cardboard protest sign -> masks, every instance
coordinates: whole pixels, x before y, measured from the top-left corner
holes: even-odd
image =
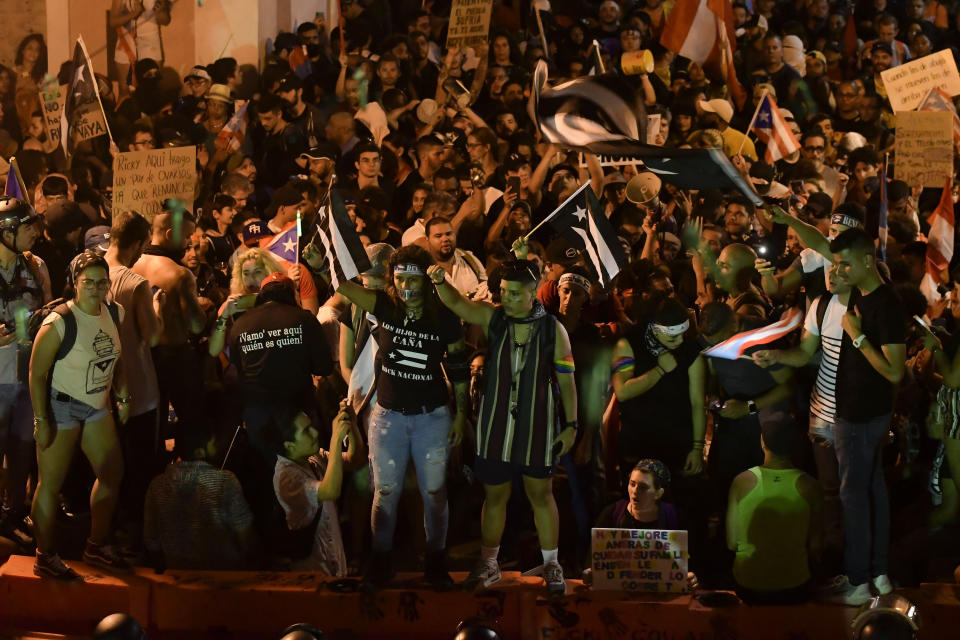
[[[894,112],[914,110],[919,106],[932,88],[939,87],[952,97],[960,94],[960,76],[952,53],[948,48],[938,52],[881,72],[881,77],[891,105]]]
[[[187,146],[122,153],[118,155],[114,163],[113,212],[136,210],[150,220],[162,210],[163,201],[168,198],[176,198],[182,200],[187,211],[193,212],[194,191],[196,180],[196,147]]]
[[[39,99],[44,120],[44,128],[47,138],[43,143],[43,152],[52,154],[61,144],[61,118],[66,95],[62,87],[58,87],[54,84],[49,91],[41,89],[39,93]]]
[[[667,530],[603,529],[595,527],[592,531],[592,556],[593,589],[598,590],[661,592],[679,593],[687,591],[687,569],[689,557],[687,531]]]
[[[902,180],[911,186],[942,187],[946,178],[953,173],[953,120],[950,112],[936,111],[904,111],[896,113],[896,127],[894,165],[894,177],[898,180]]]
[[[488,40],[488,35],[491,17],[492,0],[453,0],[450,15],[447,38],[447,47],[463,47]]]

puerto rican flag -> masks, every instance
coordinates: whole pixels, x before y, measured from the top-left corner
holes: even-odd
[[[917,110],[920,111],[946,111],[951,113],[953,118],[953,138],[955,143],[960,142],[960,117],[957,113],[950,95],[938,87],[932,87]]]
[[[936,288],[941,281],[941,273],[948,268],[954,252],[954,231],[955,227],[953,195],[952,190],[952,180],[948,177],[945,184],[939,205],[927,220],[930,226],[926,251],[926,272],[921,282],[920,287],[930,305],[942,298]]]
[[[248,101],[244,100],[237,100],[235,103],[235,111],[233,115],[230,119],[219,132],[215,141],[215,147],[232,154],[240,149],[245,137],[246,125],[246,114],[248,105]]]
[[[747,95],[736,75],[733,60],[735,38],[731,0],[678,0],[668,14],[660,42],[665,48],[700,64],[713,75],[723,80],[729,88],[730,94],[738,108],[743,108]]]
[[[293,221],[288,223],[284,229],[271,239],[263,239],[261,242],[261,247],[266,249],[287,269],[298,262],[299,258],[299,236],[297,232],[297,223]]]
[[[799,150],[800,146],[799,142],[777,107],[776,103],[769,94],[764,93],[756,111],[751,129],[757,138],[766,144],[766,159],[769,164],[786,157]]]
[[[765,345],[780,339],[801,326],[804,315],[799,308],[790,308],[777,322],[767,326],[737,334],[726,340],[702,352],[705,356],[731,360],[739,359],[749,348],[761,345]]]

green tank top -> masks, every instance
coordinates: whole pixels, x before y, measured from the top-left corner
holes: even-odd
[[[749,589],[760,591],[784,590],[800,586],[810,580],[807,545],[810,523],[810,506],[797,489],[797,481],[803,472],[797,469],[773,469],[754,467],[749,470],[757,479],[756,487],[739,502],[737,516],[738,537],[733,572],[737,583]]]

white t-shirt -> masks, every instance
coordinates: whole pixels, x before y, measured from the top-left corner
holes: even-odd
[[[322,510],[316,530],[313,547],[310,555],[294,564],[293,569],[303,571],[320,571],[330,576],[343,577],[348,572],[335,500],[319,503],[317,491],[326,471],[329,453],[321,448],[316,456],[310,457],[308,469],[283,456],[278,456],[273,481],[275,494],[286,515],[287,524],[290,530],[301,529],[310,525],[316,516],[318,508]]]
[[[95,316],[81,311],[71,299],[68,303],[77,326],[76,340],[65,358],[54,363],[51,382],[52,388],[68,395],[96,409],[107,407],[113,379],[113,371],[121,352],[119,330],[105,304],[101,304],[100,314]],[[52,324],[62,340],[64,333],[65,322],[59,314],[51,313],[43,320],[43,325]],[[122,306],[118,305],[121,324],[124,313]]]
[[[810,405],[811,415],[831,424],[836,421],[836,380],[843,335],[842,320],[847,308],[841,303],[835,294],[829,299],[828,306],[822,322],[822,331],[817,325],[817,320],[819,299],[812,304],[806,315],[804,329],[811,334],[820,336],[822,356],[815,383],[811,392]]]
[[[801,251],[799,258],[803,273],[808,274],[814,272],[819,268],[823,269],[825,284],[829,284],[829,271],[832,265],[831,261],[821,254],[813,249],[806,248]]]

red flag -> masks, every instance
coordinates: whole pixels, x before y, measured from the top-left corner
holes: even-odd
[[[928,235],[926,254],[926,272],[920,284],[921,290],[931,304],[941,298],[937,288],[940,282],[941,273],[948,268],[954,252],[954,230],[955,226],[952,178],[947,177],[939,205],[927,220],[930,226],[930,231]]]
[[[738,108],[743,108],[747,95],[736,76],[733,61],[735,41],[732,6],[729,0],[678,0],[669,14],[660,41],[667,49],[701,64],[711,74],[726,83],[732,97]]]
[[[843,41],[844,53],[849,69],[856,69],[858,61],[858,40],[853,7],[848,14],[843,34]]]

